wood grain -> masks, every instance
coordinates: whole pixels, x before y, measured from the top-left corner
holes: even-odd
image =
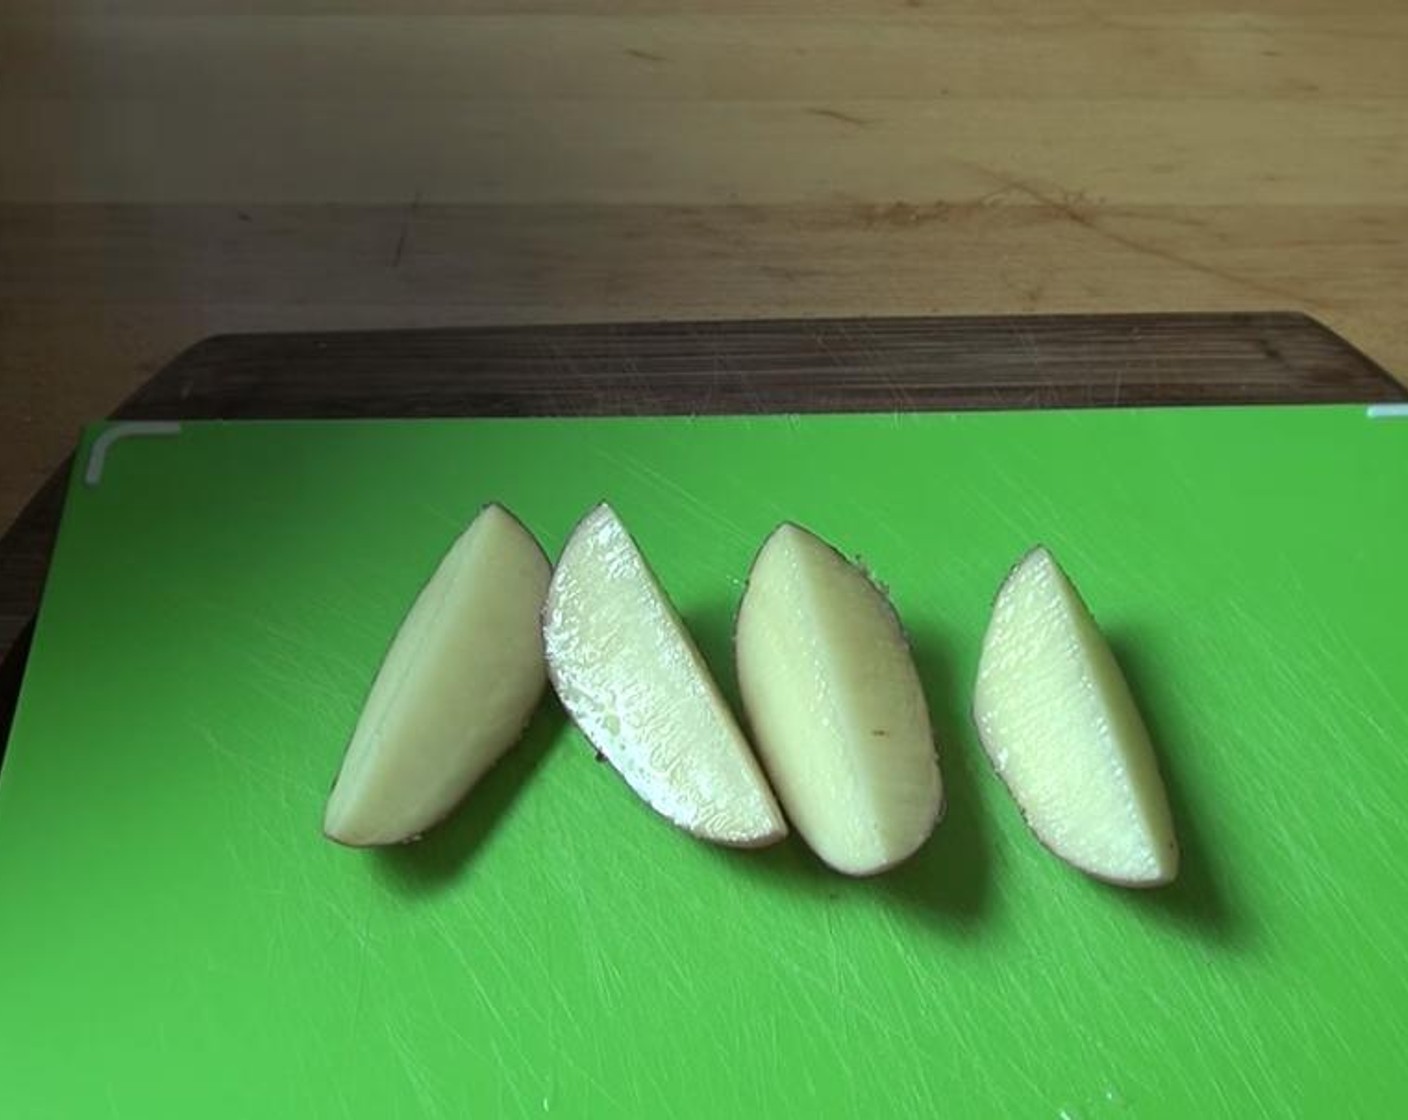
[[[192,347],[115,413],[122,418],[175,419],[206,416],[233,419],[335,417],[684,415],[1387,401],[1408,396],[1386,373],[1317,323],[1299,314],[1042,316],[742,321],[223,336]]]
[[[198,89],[206,99],[299,100],[310,93],[351,102],[407,100],[587,100],[802,101],[983,99],[1020,90],[1059,101],[1092,98],[1190,100],[1275,94],[1308,103],[1320,96],[1378,98],[1402,88],[1401,39],[1408,34],[1408,16],[1390,8],[1374,14],[1282,11],[1278,16],[1193,16],[1184,5],[1167,5],[1163,14],[1113,8],[1093,19],[1066,4],[1013,12],[995,4],[967,12],[952,3],[900,13],[895,5],[875,5],[865,27],[856,26],[867,5],[754,7],[728,12],[721,6],[627,15],[624,4],[593,13],[583,5],[472,14],[466,8],[411,18],[385,11],[317,16],[187,13],[180,21],[158,14],[42,21],[9,18],[10,38],[22,49],[0,78],[0,91],[13,96],[54,99],[90,82],[123,99],[180,98]],[[1325,50],[1348,39],[1360,40],[1351,49]]]
[[[1211,0],[775,0],[721,4],[684,0],[10,0],[0,17],[0,401],[0,525],[15,513],[71,445],[79,423],[106,413],[177,351],[212,332],[744,317],[1296,309],[1312,312],[1393,369],[1408,370],[1408,320],[1400,311],[1408,270],[1408,153],[1401,122],[1408,118],[1407,16],[1397,0],[1250,0],[1231,9]]]

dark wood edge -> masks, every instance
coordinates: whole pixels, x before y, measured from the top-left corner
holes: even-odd
[[[8,611],[0,617],[0,757],[2,761],[34,630],[34,618],[41,597],[66,492],[72,458],[55,470],[27,504],[0,542],[0,589],[10,605]]]
[[[1408,392],[1379,366],[1313,318],[1292,312],[670,322],[213,336],[186,349],[116,409],[114,419],[215,419],[474,416],[560,416],[930,410],[1298,403],[1361,403],[1408,399]],[[67,462],[45,483],[0,541],[0,729],[10,719],[60,515],[68,472]]]
[[[217,336],[189,348],[119,411],[120,416],[165,419],[218,414],[225,418],[650,415],[786,412],[933,410],[1271,403],[1334,403],[1396,399],[1404,390],[1385,371],[1308,315],[1281,311],[1221,314],[1032,316],[675,322]]]
[[[11,727],[17,706],[25,667],[34,634],[35,622],[32,618],[14,638],[9,649],[0,661],[0,764],[3,761]]]

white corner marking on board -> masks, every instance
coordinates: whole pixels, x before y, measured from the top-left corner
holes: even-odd
[[[114,424],[97,437],[91,448],[84,475],[84,484],[93,488],[100,483],[110,449],[117,441],[130,437],[165,436],[180,434],[182,425],[178,422],[134,421]]]
[[[1367,416],[1371,419],[1401,418],[1408,419],[1408,403],[1389,403],[1385,404],[1375,404],[1367,406]]]

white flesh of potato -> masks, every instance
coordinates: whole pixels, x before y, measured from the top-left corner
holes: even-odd
[[[353,846],[385,845],[413,839],[448,814],[489,768],[518,740],[545,687],[546,671],[539,618],[551,573],[550,564],[532,535],[504,508],[489,504],[454,543],[408,612],[372,685],[326,808],[324,830],[328,838]]]
[[[758,763],[690,635],[623,524],[609,506],[603,503],[583,518],[566,545],[553,578],[542,620],[550,677],[562,703],[584,735],[646,803],[677,826],[705,840],[736,847],[759,847],[785,837],[787,827]]]
[[[1178,849],[1169,808],[1150,738],[1113,653],[1079,594],[1045,548],[1030,552],[1008,576],[998,595],[983,646],[973,711],[984,749],[1040,841],[1056,855],[1094,877],[1124,886],[1155,886],[1172,881],[1178,870]]]
[[[784,524],[769,537],[755,561],[738,617],[736,644],[740,688],[756,747],[790,820],[821,860],[851,876],[881,872],[911,855],[929,837],[943,810],[943,791],[926,701],[900,621],[886,597],[863,572],[820,539],[796,525]]]

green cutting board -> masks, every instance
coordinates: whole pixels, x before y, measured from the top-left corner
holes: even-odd
[[[1408,1104],[1408,603],[1408,418],[1335,407],[770,418],[187,424],[180,434],[113,442],[97,485],[74,480],[0,785],[0,1116],[27,1117],[858,1117],[1391,1116]],[[761,854],[714,850],[674,830],[643,805],[546,702],[526,738],[449,822],[420,844],[383,854],[342,850],[320,837],[320,811],[362,698],[397,623],[451,539],[486,499],[506,502],[556,555],[578,515],[604,496],[618,506],[731,693],[730,624],[754,549],[780,519],[797,519],[863,559],[887,585],[912,635],[934,718],[949,795],[949,816],[916,859],[878,880],[850,881],[825,871],[795,839]],[[978,749],[966,712],[989,601],[1011,562],[1038,540],[1062,559],[1114,641],[1157,740],[1185,857],[1178,884],[1149,894],[1106,888],[1061,865],[1032,839]]]

